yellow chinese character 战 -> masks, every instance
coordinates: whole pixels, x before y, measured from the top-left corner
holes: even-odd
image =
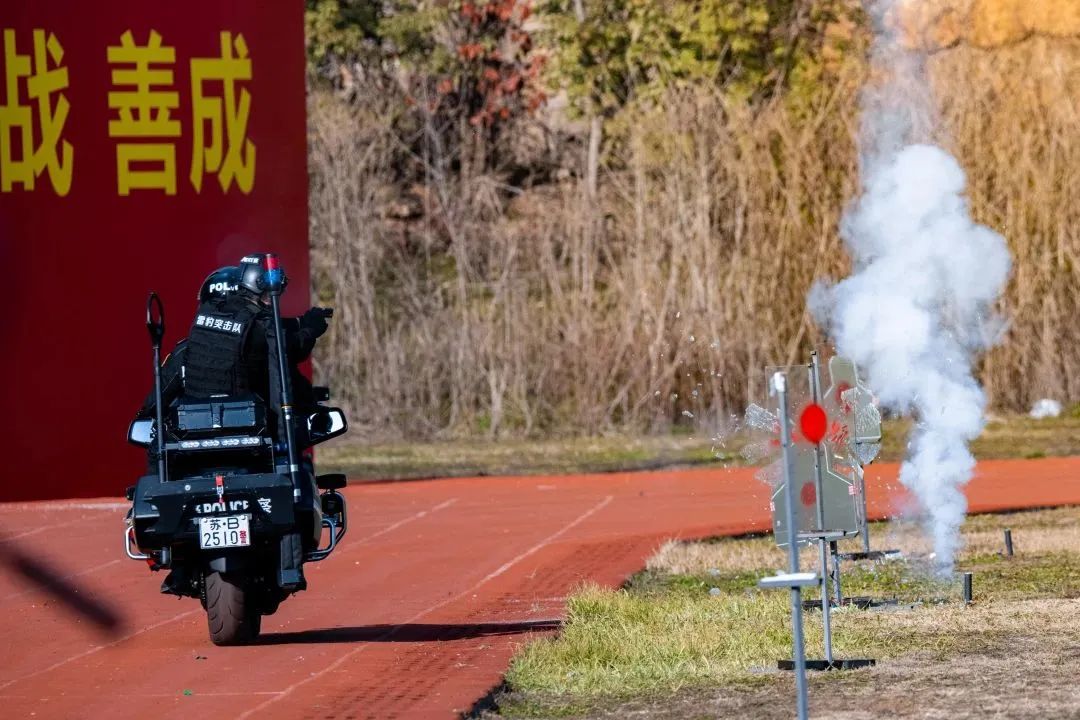
[[[5,29],[3,33],[4,49],[4,79],[5,101],[0,107],[0,192],[10,192],[16,183],[28,190],[34,190],[35,180],[47,169],[51,185],[58,195],[65,196],[69,192],[72,178],[73,148],[68,141],[59,141],[71,106],[62,92],[68,87],[68,70],[61,66],[64,50],[55,36],[40,29],[33,30],[33,57],[17,54],[15,30]],[[34,106],[20,102],[20,78],[26,78],[27,98],[37,102],[36,113],[39,132],[34,134]],[[33,144],[36,135],[39,144]]]
[[[141,142],[120,142],[116,147],[118,192],[122,195],[129,195],[132,189],[159,189],[170,195],[176,194],[176,174],[175,145],[171,142],[145,142],[149,138],[159,139],[180,137],[180,122],[169,115],[180,105],[178,92],[163,89],[173,86],[173,70],[159,66],[175,64],[175,48],[162,45],[160,34],[151,29],[146,46],[137,46],[129,29],[121,35],[120,45],[107,47],[107,60],[112,65],[111,80],[114,88],[125,88],[108,92],[108,107],[117,111],[117,117],[108,122],[109,137],[135,139]]]
[[[193,155],[190,179],[196,191],[201,191],[203,173],[216,173],[223,191],[228,191],[234,179],[241,192],[249,193],[253,185],[255,170],[255,146],[246,136],[251,100],[249,92],[244,88],[237,88],[236,82],[250,80],[252,76],[252,65],[243,35],[238,33],[234,41],[231,32],[222,32],[220,36],[221,58],[196,58],[191,60],[192,103],[194,124],[193,131]],[[204,82],[221,81],[222,97],[207,96]],[[209,123],[209,141],[205,130]]]

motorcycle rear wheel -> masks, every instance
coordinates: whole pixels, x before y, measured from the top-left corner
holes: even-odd
[[[258,636],[261,629],[261,618],[252,592],[247,589],[241,578],[227,576],[215,571],[205,574],[205,585],[206,607],[210,639],[216,645],[243,645],[254,641]]]

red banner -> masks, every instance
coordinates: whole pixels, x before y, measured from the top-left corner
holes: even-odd
[[[153,289],[164,299],[167,317],[166,351],[188,332],[202,279],[218,266],[236,264],[247,252],[279,252],[290,280],[284,310],[295,315],[309,304],[303,3],[205,0],[171,3],[137,1],[16,0],[0,4],[0,287],[7,310],[0,334],[0,500],[120,495],[146,465],[140,449],[125,444],[126,426],[152,385],[151,349],[144,323],[146,295]]]

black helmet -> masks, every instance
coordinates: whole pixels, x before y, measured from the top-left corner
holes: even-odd
[[[227,266],[218,269],[211,273],[204,281],[199,291],[198,302],[203,303],[212,299],[224,297],[239,290],[239,268],[232,266]]]
[[[240,266],[237,270],[239,275],[239,286],[253,295],[261,295],[270,289],[270,280],[267,274],[269,270],[268,253],[249,253],[240,259]],[[274,257],[273,270],[280,272]],[[283,287],[286,280],[283,274]]]

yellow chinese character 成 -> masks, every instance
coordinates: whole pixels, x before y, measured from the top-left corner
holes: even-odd
[[[63,92],[68,86],[68,70],[61,66],[64,50],[55,36],[40,29],[33,30],[33,57],[17,54],[15,31],[9,28],[3,31],[4,51],[4,104],[0,106],[0,192],[10,192],[15,184],[32,191],[36,180],[46,169],[53,189],[60,197],[68,194],[72,180],[73,148],[69,142],[60,140],[70,107]],[[32,104],[22,104],[20,96],[20,81],[26,77],[27,98],[37,103],[36,112]],[[34,133],[35,113],[40,131]]]
[[[234,179],[241,192],[249,193],[253,185],[255,170],[255,145],[246,136],[251,104],[250,93],[244,88],[237,88],[237,82],[251,80],[252,66],[243,34],[238,34],[234,40],[231,32],[222,32],[220,36],[221,58],[196,58],[191,60],[192,103],[194,120],[193,133],[193,156],[190,178],[195,190],[200,192],[204,173],[216,173],[223,191],[228,191]],[[212,81],[220,81],[222,90],[222,97],[207,96],[204,84]],[[210,126],[207,140],[206,124]]]
[[[108,123],[109,137],[135,139],[140,142],[121,142],[116,145],[117,177],[118,190],[121,195],[129,195],[132,189],[159,189],[170,195],[176,194],[175,145],[171,142],[145,142],[147,138],[160,139],[180,137],[180,121],[169,117],[179,104],[178,92],[163,89],[173,86],[173,70],[161,66],[175,64],[175,48],[162,45],[160,34],[151,29],[146,46],[136,45],[130,29],[121,35],[120,45],[107,47],[107,60],[112,65],[111,78],[113,88],[124,88],[108,92],[108,107],[117,111],[117,116]]]

